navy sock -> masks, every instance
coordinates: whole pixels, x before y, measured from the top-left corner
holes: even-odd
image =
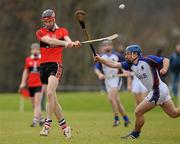
[[[131,134],[132,135],[136,138],[139,137],[140,133],[141,132],[136,131],[132,131]]]
[[[119,121],[119,116],[114,116],[114,120],[117,121]]]
[[[123,116],[124,121],[129,121],[129,120],[128,116],[124,115],[126,116]]]

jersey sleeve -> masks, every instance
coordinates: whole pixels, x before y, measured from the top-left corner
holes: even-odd
[[[131,65],[126,61],[122,62],[121,63],[122,67],[124,70],[128,70],[131,71]]]
[[[118,55],[119,61],[120,62],[121,62],[125,61],[124,57],[120,54]]]
[[[63,35],[63,39],[65,36],[69,36],[69,33],[67,29],[65,28],[61,28],[62,33]]]
[[[41,38],[47,34],[41,30],[39,30],[36,32],[36,36],[39,41],[41,41]]]
[[[101,72],[102,68],[102,64],[99,62],[96,63],[94,68],[100,70]]]
[[[163,63],[164,57],[160,57],[153,55],[149,55],[148,58],[149,58],[155,62],[157,64],[158,64],[162,65]]]

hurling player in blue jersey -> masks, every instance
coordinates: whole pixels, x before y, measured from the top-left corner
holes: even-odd
[[[141,52],[141,47],[138,45],[131,45],[126,48],[125,53],[125,57],[126,61],[121,63],[112,61],[108,61],[104,59],[99,56],[98,55],[94,57],[94,60],[102,63],[110,67],[115,68],[128,70],[133,71],[136,76],[148,90],[148,94],[142,102],[136,107],[135,112],[136,119],[135,122],[135,126],[132,132],[129,134],[125,136],[124,136],[120,138],[129,139],[135,139],[139,137],[141,132],[141,128],[143,127],[144,123],[143,115],[154,108],[158,105],[160,106],[167,115],[173,118],[180,116],[180,107],[176,108],[169,94],[169,90],[166,84],[161,80],[159,75],[163,75],[167,73],[169,66],[169,59],[167,58],[162,57],[158,57],[154,55],[151,55],[144,57]]]

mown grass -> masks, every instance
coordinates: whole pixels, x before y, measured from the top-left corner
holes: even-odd
[[[102,95],[98,92],[72,92],[68,93],[58,93],[58,98],[63,108],[66,120],[70,124],[73,129],[73,138],[70,140],[66,140],[63,135],[61,131],[59,130],[57,122],[55,118],[53,118],[53,126],[50,135],[47,137],[40,137],[39,135],[40,127],[32,128],[29,127],[33,115],[31,105],[29,100],[25,100],[25,112],[19,112],[19,94],[0,94],[0,144],[67,144],[65,143],[75,144],[127,144],[125,143],[132,144],[180,144],[180,119],[169,119],[166,115],[160,108],[156,108],[156,109],[146,114],[146,122],[143,128],[142,133],[140,138],[136,140],[124,140],[120,139],[120,136],[124,135],[131,131],[133,127],[134,121],[134,103],[133,96],[129,93],[120,93],[120,98],[124,105],[130,118],[132,123],[129,127],[125,128],[122,124],[114,129],[112,126],[112,116],[111,107],[107,100],[105,95]]]

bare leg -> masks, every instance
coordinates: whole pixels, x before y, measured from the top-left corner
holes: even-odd
[[[120,113],[123,118],[124,122],[124,126],[127,127],[130,123],[130,121],[127,115],[123,105],[122,104],[119,99],[118,94],[118,90],[117,93],[115,97],[118,108],[119,113]]]
[[[44,119],[41,112],[41,99],[42,93],[40,92],[36,92],[34,96],[34,117],[31,125],[29,126],[34,127],[38,124],[38,123],[42,126],[44,122]]]
[[[42,115],[41,110],[41,101],[42,93],[41,92],[37,92],[36,94],[35,92],[34,103],[34,117],[37,117],[38,118]]]
[[[108,99],[110,102],[112,107],[113,113],[114,111],[115,116],[117,116],[119,112],[118,111],[118,106],[116,102],[115,96],[116,94],[116,90],[112,89],[110,89],[112,90],[108,92]]]
[[[108,95],[108,98],[112,105],[113,111],[116,115],[117,114],[119,113],[123,116],[125,116],[126,115],[125,110],[123,106],[119,100],[118,93],[118,89],[116,88],[112,88]]]
[[[118,95],[115,96],[115,97],[118,108],[118,110],[121,115],[121,116],[125,116],[126,114],[124,107],[120,101]]]
[[[136,117],[134,130],[129,134],[120,138],[125,139],[134,139],[139,137],[141,130],[142,126],[143,128],[144,122],[144,114],[149,111],[155,107],[155,105],[151,103],[146,100],[144,100],[136,107],[135,111],[135,115]]]
[[[55,99],[55,103],[54,108],[55,115],[58,121],[58,122],[62,119],[64,118],[62,110],[62,108],[58,102],[57,97],[56,95]]]
[[[110,101],[114,115],[113,127],[115,127],[119,125],[119,117],[118,106],[116,100],[116,92],[115,88],[113,89],[111,89],[108,93],[108,100]]]
[[[37,92],[36,94],[35,92],[34,101],[34,115],[33,122],[31,126],[32,127],[36,126],[37,123],[40,123],[41,126],[44,122],[44,121],[41,111],[41,101],[42,93],[41,92]]]
[[[33,110],[34,108],[34,97],[30,97],[30,98],[32,105]]]
[[[42,85],[42,90],[45,94],[46,98],[47,96],[47,85],[45,84]],[[48,104],[48,100],[47,98],[46,107],[46,112],[47,114]]]
[[[140,132],[142,127],[144,124],[144,114],[149,111],[155,107],[155,105],[145,100],[144,100],[136,107],[135,112],[136,119],[135,122],[135,126],[134,131]]]
[[[51,76],[48,78],[47,93],[48,102],[47,105],[47,111],[46,109],[47,113],[47,119],[51,119],[50,120],[52,119],[52,115],[54,111],[55,99],[56,89],[58,85],[59,81],[55,76]]]
[[[161,106],[165,113],[169,115],[168,116],[172,117],[170,118],[175,118],[180,116],[180,107],[176,108],[172,100],[169,100],[164,103],[163,104],[162,106]]]
[[[46,111],[47,117],[46,115],[45,125],[40,133],[40,135],[45,136],[47,136],[49,132],[49,130],[51,127],[52,118],[52,114],[54,113],[55,104],[56,96],[55,98],[56,93],[56,89],[58,85],[59,81],[55,76],[51,76],[48,78],[47,93],[47,98],[48,102],[46,106]]]
[[[133,93],[134,95],[136,106],[142,102],[145,96],[145,94],[143,93]]]
[[[46,110],[46,100],[47,94],[46,96],[47,92],[47,85],[43,84],[42,87],[42,92],[41,105],[41,110]]]
[[[114,122],[113,126],[117,126],[119,124],[119,120],[118,115],[120,113],[124,120],[124,126],[127,127],[130,122],[127,115],[126,114],[125,110],[119,99],[118,94],[118,89],[116,88],[112,88],[110,92],[109,93],[109,97],[108,97],[112,105],[113,111],[115,116],[114,118]]]

